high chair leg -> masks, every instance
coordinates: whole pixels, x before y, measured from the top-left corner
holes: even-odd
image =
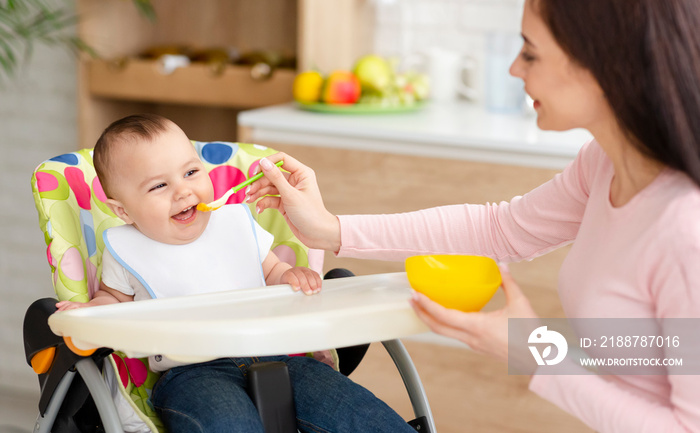
[[[418,424],[420,424],[420,418],[425,417],[429,430],[421,429],[419,430],[424,433],[436,433],[434,421],[427,397],[416,369],[408,353],[402,343],[398,340],[382,341],[382,343],[394,362],[402,378],[410,398]],[[417,430],[419,429],[414,425]]]
[[[36,433],[50,433],[62,404],[75,376],[75,372],[69,371],[64,375],[52,395],[44,413],[38,415],[33,432]]]
[[[106,433],[124,433],[110,392],[99,370],[92,359],[87,358],[81,360],[76,363],[76,368],[87,386],[98,410],[104,428]]]

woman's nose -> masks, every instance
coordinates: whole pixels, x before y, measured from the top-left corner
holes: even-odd
[[[519,54],[513,61],[509,69],[509,74],[517,78],[524,79],[524,70],[523,70],[521,57]]]

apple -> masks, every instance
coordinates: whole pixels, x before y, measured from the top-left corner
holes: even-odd
[[[323,102],[330,104],[354,104],[359,100],[361,93],[361,87],[359,79],[352,72],[343,70],[337,70],[330,73],[326,80],[323,88],[321,97]]]
[[[377,55],[366,55],[357,60],[353,69],[353,73],[357,76],[360,81],[363,91],[374,93],[381,93],[385,92],[392,82],[393,72],[393,68],[387,60]]]

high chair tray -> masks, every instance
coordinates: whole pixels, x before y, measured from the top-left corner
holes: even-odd
[[[419,320],[408,303],[411,289],[404,272],[325,280],[321,293],[309,296],[291,290],[290,286],[283,285],[174,298],[149,300],[72,310],[55,314],[48,319],[51,330],[58,335],[71,337],[73,344],[80,349],[107,347],[125,352],[130,358],[161,354],[181,362],[194,362],[223,357],[301,353],[399,338],[428,331],[427,326]]]

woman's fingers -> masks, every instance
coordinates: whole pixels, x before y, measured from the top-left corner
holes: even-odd
[[[325,208],[316,179],[315,172],[295,159],[282,153],[260,159],[260,168],[266,174],[263,178],[253,183],[248,191],[246,202],[252,202],[259,199],[257,206],[259,212],[269,208],[275,208],[283,214],[292,231],[308,247],[334,251],[338,251],[340,247],[340,227],[338,219]],[[281,168],[289,173],[283,173],[273,163],[281,160],[285,161]],[[278,197],[271,198],[264,194],[271,194]]]
[[[298,184],[300,180],[313,175],[313,171],[292,157],[280,152],[260,159],[256,172],[262,171],[266,174],[261,178],[250,185],[246,191],[246,202],[252,202],[266,195],[279,195],[287,197],[297,191],[302,186]],[[283,165],[280,169],[274,164],[283,160]]]
[[[517,300],[524,297],[524,295],[521,290],[519,286],[515,281],[510,272],[506,264],[500,264],[499,267],[501,275],[502,281],[502,286],[504,293],[506,297],[506,303],[510,304]]]
[[[260,190],[264,188],[274,188],[276,191],[276,188],[272,182],[265,176],[262,177],[250,185],[246,191],[247,194],[249,192],[254,193],[260,193],[259,189]],[[289,183],[289,178],[292,174],[281,168],[280,168],[280,172],[287,180]],[[258,164],[253,175],[258,174],[261,170],[260,164]],[[274,193],[277,194],[277,192]]]
[[[435,332],[448,337],[455,338],[469,344],[466,340],[470,340],[476,318],[473,313],[467,313],[446,308],[431,300],[426,296],[416,292],[413,297],[411,303],[420,319],[422,320]]]
[[[276,187],[280,194],[288,194],[295,190],[294,186],[290,185],[287,179],[275,164],[266,158],[262,158],[259,165],[264,173],[268,181]],[[287,162],[285,159],[285,165]]]
[[[254,193],[252,187],[246,191],[245,202],[250,203],[261,197],[270,196],[279,196],[279,192],[275,186],[271,184],[267,185],[259,185],[257,189],[256,187]]]
[[[276,209],[282,211],[283,207],[282,201],[280,197],[270,196],[266,196],[259,200],[256,204],[256,211],[258,214],[267,209]]]
[[[518,284],[517,284],[506,266],[500,265],[502,280],[502,286],[506,300],[506,308],[508,317],[513,318],[534,318],[538,316],[533,309],[529,301],[522,291]]]
[[[426,314],[437,319],[440,322],[445,324],[450,323],[456,320],[455,314],[464,314],[457,311],[449,309],[430,299],[426,296],[414,291],[412,299]]]
[[[290,173],[295,173],[304,170],[308,169],[308,167],[293,157],[283,152],[279,152],[277,153],[266,157],[263,159],[267,159],[272,163],[270,164],[275,164],[280,161],[283,161],[282,169]]]
[[[508,361],[508,318],[528,318],[537,317],[534,311],[506,267],[502,272],[503,289],[506,295],[506,306],[498,310],[486,312],[463,312],[446,308],[419,293],[414,293],[411,304],[419,318],[425,322],[431,330],[442,335],[460,340],[478,352],[488,354],[504,361]]]
[[[422,301],[415,300],[415,298],[411,300],[411,304],[419,318],[433,331],[437,333],[442,335],[446,335],[446,332],[453,329],[447,325],[438,317],[430,313]]]
[[[420,319],[424,321],[433,331],[444,336],[456,339],[466,344],[473,350],[480,353],[488,354],[502,360],[507,360],[508,352],[507,333],[507,317],[505,309],[491,312],[464,312],[443,307],[420,294],[415,294],[411,302],[413,307]]]
[[[309,168],[299,161],[292,157],[282,152],[277,153],[263,158],[262,157],[254,173],[256,174],[260,171],[265,172],[265,177],[261,178],[257,183],[264,181],[268,176],[267,172],[272,170],[272,167],[280,161],[283,162],[282,166],[277,169],[288,180],[291,175],[295,173],[302,173],[310,170]]]

